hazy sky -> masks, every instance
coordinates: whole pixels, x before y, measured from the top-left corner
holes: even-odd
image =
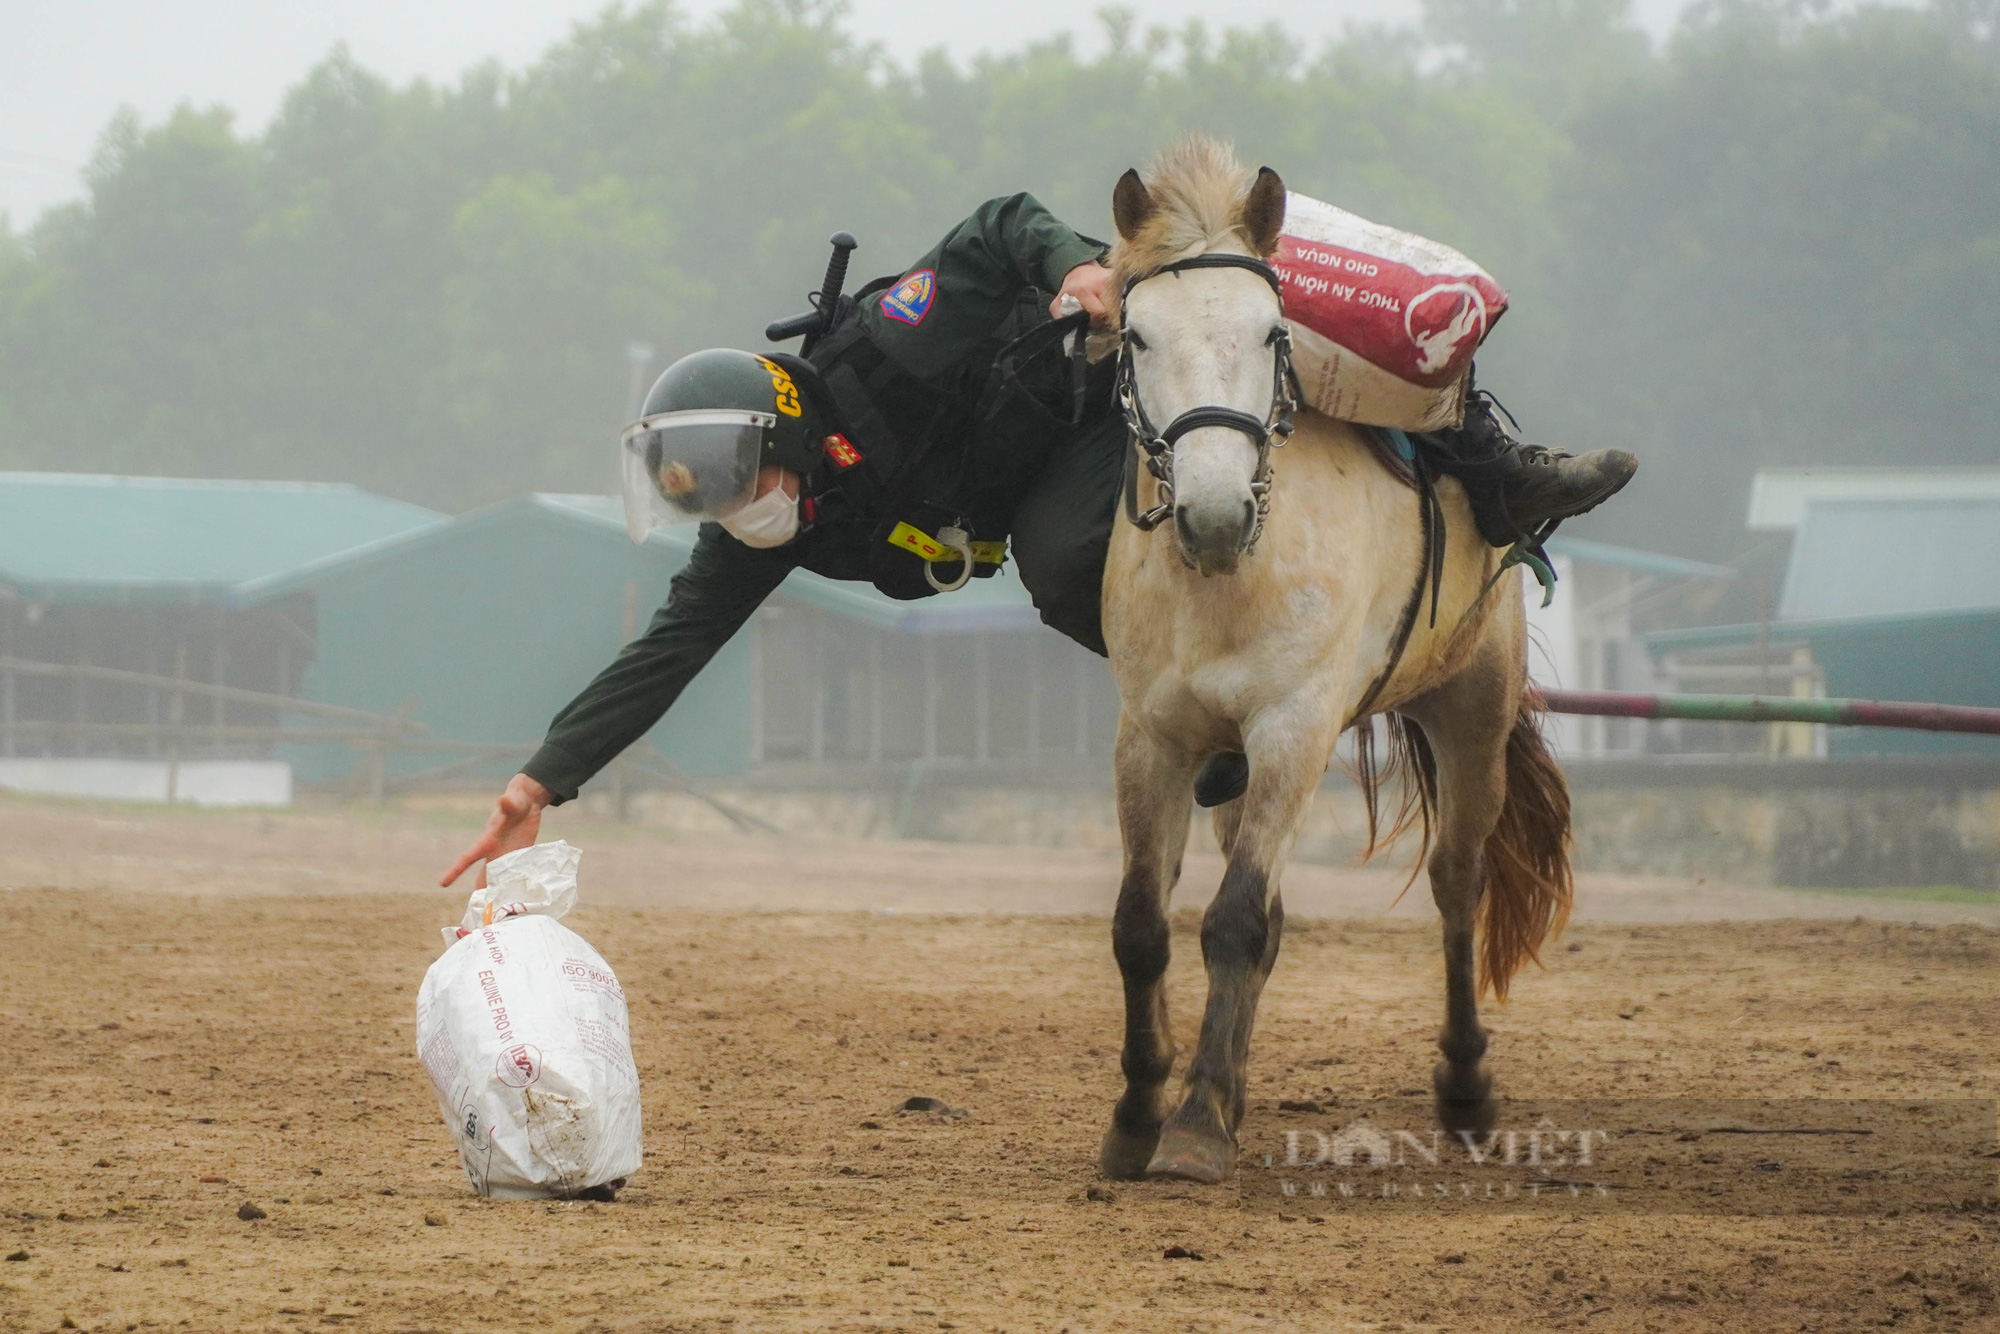
[[[0,209],[21,227],[47,206],[80,193],[78,174],[106,123],[121,105],[133,105],[148,122],[159,120],[179,102],[222,103],[238,111],[239,125],[258,130],[268,122],[286,89],[341,40],[366,67],[399,81],[418,76],[446,79],[490,56],[517,67],[530,61],[578,21],[603,9],[603,0],[0,0]],[[1017,46],[1067,29],[1091,45],[1100,29],[1090,0],[977,0],[851,0],[849,27],[902,59],[941,45],[958,55]],[[1132,4],[1142,22],[1175,25],[1199,16],[1213,27],[1258,25],[1273,19],[1316,44],[1351,23],[1413,19],[1418,0],[1145,0]],[[1678,0],[1640,0],[1637,9],[1657,25],[1678,8]],[[705,16],[723,7],[723,0],[686,0],[686,11]]]

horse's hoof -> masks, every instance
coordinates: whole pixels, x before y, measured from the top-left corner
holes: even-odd
[[[1183,1180],[1206,1184],[1217,1184],[1228,1178],[1235,1166],[1236,1146],[1230,1141],[1202,1136],[1186,1130],[1168,1129],[1161,1135],[1158,1145],[1145,1169],[1146,1177]]]
[[[1114,1121],[1104,1135],[1104,1144],[1097,1149],[1097,1170],[1114,1181],[1142,1181],[1146,1179],[1146,1164],[1153,1160],[1153,1151],[1160,1141],[1160,1129],[1157,1125],[1147,1131],[1124,1130]]]
[[[1497,1119],[1497,1103],[1492,1096],[1492,1078],[1482,1065],[1468,1068],[1455,1067],[1448,1062],[1439,1062],[1434,1069],[1433,1078],[1437,1119],[1442,1129],[1453,1134],[1464,1132],[1483,1135],[1491,1131]]]

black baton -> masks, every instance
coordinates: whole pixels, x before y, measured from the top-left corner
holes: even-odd
[[[831,330],[838,313],[838,305],[844,285],[850,253],[859,246],[851,232],[839,231],[829,239],[834,251],[829,259],[821,291],[808,298],[815,309],[769,324],[765,331],[766,340],[774,343],[805,335],[800,354],[808,354],[819,338]]]

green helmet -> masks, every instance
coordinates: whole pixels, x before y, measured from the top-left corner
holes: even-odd
[[[625,431],[620,446],[627,531],[636,543],[661,524],[726,516],[752,499],[759,468],[780,465],[804,476],[816,464],[827,428],[799,383],[813,374],[811,367],[790,357],[774,358],[719,347],[691,354],[670,365],[654,384],[643,405],[640,420]]]

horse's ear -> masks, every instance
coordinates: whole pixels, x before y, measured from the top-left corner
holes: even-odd
[[[1275,252],[1285,216],[1287,191],[1279,174],[1267,166],[1261,167],[1245,199],[1243,207],[1243,226],[1248,240],[1257,254],[1267,256]]]
[[[1133,240],[1140,229],[1155,211],[1156,205],[1136,169],[1129,169],[1119,179],[1114,189],[1113,200],[1113,217],[1119,235],[1128,241]]]

